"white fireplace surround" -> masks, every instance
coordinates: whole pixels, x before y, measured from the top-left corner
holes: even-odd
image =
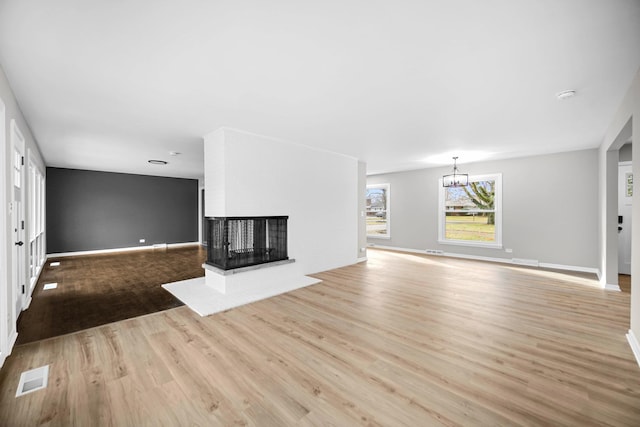
[[[297,262],[223,275],[205,268],[205,277],[169,284],[163,286],[201,315],[206,315],[320,282],[306,275],[357,263],[358,249],[358,185],[359,169],[357,159],[342,155],[232,129],[221,128],[204,137],[205,180],[205,217],[288,216],[288,256]]]

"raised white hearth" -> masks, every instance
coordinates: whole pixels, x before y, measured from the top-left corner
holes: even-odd
[[[278,295],[321,282],[322,280],[302,275],[294,262],[283,265],[277,265],[229,275],[222,275],[205,267],[205,277],[170,283],[161,285],[168,291],[201,316],[205,316]]]

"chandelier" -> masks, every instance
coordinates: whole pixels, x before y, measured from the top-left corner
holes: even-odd
[[[443,187],[459,187],[468,185],[468,174],[463,174],[459,173],[459,170],[457,166],[457,162],[458,156],[453,157],[454,163],[453,170],[453,174],[444,175],[442,180],[443,184]]]

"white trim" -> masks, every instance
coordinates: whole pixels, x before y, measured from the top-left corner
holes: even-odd
[[[563,270],[567,270],[577,272],[591,273],[597,275],[599,278],[600,274],[600,270],[597,268],[566,265],[549,263],[544,263],[540,262],[539,265],[540,267],[545,268]]]
[[[471,255],[454,253],[444,252],[443,255],[444,256],[455,258],[483,261],[499,263],[504,263],[511,264],[513,263],[511,259],[505,258],[491,257]]]
[[[630,328],[628,332],[626,335],[628,341],[630,345],[632,351],[639,366],[640,366],[640,343],[631,329]]]
[[[364,256],[366,257],[361,257],[357,259],[356,263],[366,262],[368,259],[368,257]]]
[[[9,351],[8,355],[10,355],[13,348],[16,342],[18,337],[18,333],[16,332],[15,331],[13,335],[9,337]]]
[[[82,251],[59,253],[53,253],[47,254],[47,258],[78,256],[85,255],[102,254],[122,252],[145,250],[154,250],[154,244],[149,246],[128,247],[122,248],[108,249],[96,250]],[[167,248],[177,248],[181,247],[196,246],[201,244],[198,242],[187,242],[185,243],[179,243],[167,244]]]
[[[621,166],[627,166],[632,165],[633,162],[631,161],[622,161],[618,162],[618,165]]]
[[[618,284],[605,284],[604,287],[604,289],[610,291],[614,291],[621,292],[621,289]]]
[[[368,247],[377,248],[388,250],[413,253],[421,254],[425,255],[427,253],[423,250],[418,250],[414,249],[397,247],[380,245],[374,244],[369,244]]]
[[[9,314],[7,311],[8,289],[10,281],[10,277],[8,274],[8,268],[10,261],[6,250],[7,244],[7,240],[6,236],[8,212],[6,198],[6,188],[9,182],[5,179],[7,171],[9,170],[6,158],[6,107],[4,102],[0,97],[0,163],[1,169],[5,174],[5,178],[0,180],[0,268],[0,309],[0,367],[2,367],[5,359],[11,354],[12,347],[9,343],[9,328],[8,320]]]
[[[389,246],[379,245],[370,243],[367,247],[396,251],[414,253],[435,256],[444,256],[454,258],[466,259],[517,265],[523,265],[529,266],[531,265],[519,262],[514,262],[514,259],[482,256],[447,252],[443,252],[438,254],[428,253],[427,250],[421,250],[408,248]],[[598,274],[599,270],[595,268],[545,263],[540,263],[536,266],[543,268],[557,269],[575,272],[582,272]]]

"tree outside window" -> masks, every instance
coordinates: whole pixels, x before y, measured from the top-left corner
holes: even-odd
[[[468,185],[459,187],[440,187],[440,217],[439,242],[444,243],[452,243],[482,246],[501,246],[501,174],[488,175],[471,177]]]

